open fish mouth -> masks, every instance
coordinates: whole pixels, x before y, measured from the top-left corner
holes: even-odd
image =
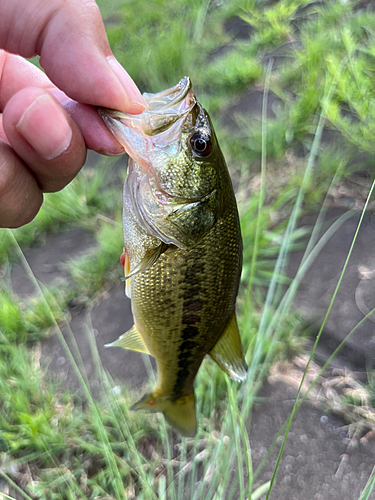
[[[196,102],[189,77],[184,77],[175,87],[153,94],[144,92],[143,96],[147,107],[140,115],[131,115],[118,111],[99,107],[98,112],[108,127],[125,150],[140,166],[147,169],[150,165],[150,153],[153,149],[170,148],[178,149],[183,125],[188,115],[192,110]]]
[[[124,187],[124,212],[131,213],[139,226],[149,235],[168,245],[172,244],[182,249],[186,248],[191,241],[189,230],[181,228],[181,220],[190,220],[190,225],[202,224],[204,216],[208,225],[212,225],[214,220],[210,213],[210,197],[216,192],[214,183],[215,173],[210,169],[197,167],[191,144],[195,132],[202,142],[210,140],[208,135],[209,125],[208,120],[203,109],[194,97],[190,78],[184,77],[176,86],[155,94],[145,93],[143,95],[147,108],[140,115],[131,115],[115,110],[100,108],[99,113],[110,130],[129,155],[127,178]],[[201,176],[206,176],[203,182]]]
[[[148,107],[146,114],[152,115],[153,120],[155,120],[156,129],[160,126],[157,122],[158,115],[166,116],[173,120],[175,116],[179,116],[192,108],[195,102],[195,99],[193,95],[191,82],[189,77],[184,77],[177,85],[169,89],[154,94],[148,93],[144,93],[143,96]],[[150,135],[154,135],[155,131],[150,130]],[[168,113],[165,115],[162,113]]]

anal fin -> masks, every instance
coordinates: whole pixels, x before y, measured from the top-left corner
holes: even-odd
[[[106,344],[105,347],[121,347],[130,350],[143,353],[150,354],[148,349],[141,336],[135,325],[132,328],[122,335],[115,341],[109,344]]]
[[[247,366],[244,357],[239,334],[235,311],[231,315],[229,322],[220,338],[209,353],[210,357],[216,362],[221,369],[233,379],[240,382],[246,378],[247,372]]]

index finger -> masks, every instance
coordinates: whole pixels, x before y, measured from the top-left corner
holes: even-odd
[[[40,62],[51,81],[71,98],[82,103],[122,110],[135,114],[142,112],[145,106],[142,96],[131,78],[113,56],[106,35],[99,9],[94,0],[33,0],[19,0],[11,2],[0,1],[0,48],[26,57],[41,56]]]
[[[90,106],[78,103],[68,98],[63,92],[56,88],[46,75],[35,66],[21,57],[0,50],[0,75],[2,75],[0,86],[0,114],[12,97],[22,90],[28,87],[38,87],[49,91],[62,105],[65,109],[72,117],[80,129],[85,141],[87,147],[96,151],[102,154],[111,155],[117,155],[123,153],[123,148],[114,138],[98,115],[95,109]],[[0,138],[4,139],[5,137],[3,132],[2,121],[0,121]]]

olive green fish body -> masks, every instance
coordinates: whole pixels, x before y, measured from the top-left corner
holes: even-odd
[[[135,322],[150,352],[156,359],[159,377],[158,388],[163,394],[167,394],[174,400],[191,393],[195,376],[204,357],[212,348],[224,330],[234,309],[238,287],[242,252],[237,212],[234,200],[229,200],[228,207],[207,235],[192,250],[183,250],[173,247],[166,251],[151,268],[131,278],[131,290],[132,306]]]
[[[193,385],[195,377],[205,355],[209,354],[214,361],[235,380],[244,380],[246,371],[235,315],[235,305],[242,265],[242,243],[236,202],[229,174],[208,115],[195,99],[189,79],[185,77],[176,87],[157,94],[144,94],[148,109],[137,117],[110,110],[101,111],[102,117],[129,154],[128,176],[125,182],[123,222],[126,259],[126,292],[131,298],[135,326],[111,345],[151,354],[156,360],[158,372],[157,386],[134,405],[132,409],[144,409],[163,412],[167,420],[183,435],[193,435],[196,428]]]

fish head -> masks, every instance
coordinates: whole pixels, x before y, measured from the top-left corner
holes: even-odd
[[[218,191],[220,187],[220,174],[226,167],[208,114],[195,98],[189,77],[184,77],[175,87],[155,94],[143,94],[147,108],[139,115],[130,115],[114,110],[100,109],[99,113],[111,131],[129,155],[128,174],[124,191],[124,203],[131,207],[139,223],[145,231],[167,244],[172,244],[183,249],[189,248],[197,243],[214,225],[218,208]]]

